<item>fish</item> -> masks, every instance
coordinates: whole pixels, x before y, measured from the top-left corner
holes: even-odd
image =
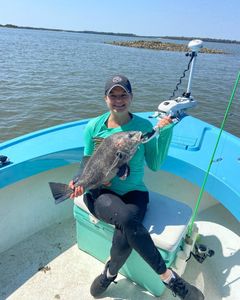
[[[120,132],[113,134],[106,138],[93,138],[96,148],[92,156],[84,156],[83,160],[82,160],[78,174],[73,178],[74,188],[81,186],[83,187],[84,191],[89,190],[94,190],[98,188],[103,184],[112,180],[115,176],[126,177],[129,175],[130,169],[128,164],[129,162],[136,152],[140,144],[145,141],[146,138],[141,131],[128,131],[124,132]],[[49,182],[49,185],[56,204],[68,199],[74,190],[70,188],[67,184],[53,182]]]

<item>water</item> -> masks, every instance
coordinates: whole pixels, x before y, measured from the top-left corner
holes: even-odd
[[[10,29],[0,28],[0,142],[40,129],[59,124],[95,116],[106,111],[106,107],[103,97],[105,80],[113,74],[118,73],[128,76],[133,86],[134,98],[131,111],[154,111],[160,102],[170,97],[189,60],[183,53],[119,47],[106,44],[104,42],[118,40],[135,39],[115,36],[61,32]],[[204,43],[206,47],[226,50],[228,54],[222,55],[199,54],[197,61],[192,87],[192,95],[198,100],[199,105],[188,113],[217,126],[220,127],[235,80],[240,68],[240,45],[209,43]],[[240,137],[240,94],[239,87],[226,126],[226,130]],[[184,79],[180,89],[179,95],[186,90],[188,79]]]

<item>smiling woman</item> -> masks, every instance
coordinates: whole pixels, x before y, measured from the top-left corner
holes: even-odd
[[[124,76],[120,75],[117,75],[110,79],[106,82],[105,89],[105,100],[108,107],[111,112],[111,114],[108,120],[108,124],[107,125],[111,128],[118,127],[119,125],[123,125],[130,121],[132,115],[129,113],[129,109],[131,102],[132,98],[133,98],[131,85],[128,79]]]
[[[112,114],[109,118],[107,122],[108,126],[111,128],[118,127],[119,125],[123,125],[127,123],[131,118],[131,114],[129,113],[128,112],[131,102],[132,98],[132,94],[129,93],[125,91],[122,87],[116,86],[115,87],[111,89],[111,90],[105,98],[106,103],[108,107]]]
[[[107,262],[103,273],[96,277],[91,286],[90,293],[95,297],[100,296],[116,278],[119,271],[130,255],[133,249],[139,254],[154,271],[158,277],[163,281],[164,285],[174,292],[180,299],[203,300],[204,297],[200,290],[186,282],[173,271],[168,268],[162,256],[158,251],[149,233],[144,226],[143,222],[149,201],[149,193],[147,188],[144,183],[144,160],[152,171],[157,171],[166,158],[171,140],[173,125],[170,117],[165,117],[159,121],[156,127],[161,128],[159,137],[152,139],[148,142],[138,146],[133,156],[128,163],[127,168],[126,176],[116,176],[110,180],[107,185],[104,182],[97,190],[86,190],[83,199],[90,212],[98,219],[115,226],[110,253],[110,258]],[[147,120],[130,113],[129,109],[133,95],[131,85],[129,81],[125,76],[119,75],[115,75],[106,82],[105,89],[105,100],[110,112],[91,120],[85,128],[84,141],[84,156],[92,156],[95,148],[95,142],[101,138],[107,138],[115,133],[128,132],[133,130],[143,132],[149,132],[153,129],[151,123]],[[84,191],[83,187],[76,185],[71,181],[69,186],[73,191],[70,198],[81,196]],[[106,158],[103,163],[107,162]]]

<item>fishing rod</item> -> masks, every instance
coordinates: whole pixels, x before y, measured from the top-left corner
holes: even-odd
[[[154,113],[151,117],[154,117],[160,119],[166,116],[171,116],[175,122],[179,122],[183,118],[186,116],[186,110],[196,106],[198,102],[192,97],[191,92],[192,81],[197,55],[199,51],[203,46],[203,42],[200,40],[193,40],[189,42],[188,47],[191,49],[191,53],[186,56],[190,56],[190,60],[187,69],[185,69],[176,86],[170,99],[162,102],[158,107],[158,111]],[[180,265],[185,264],[190,258],[192,254],[196,260],[201,263],[208,257],[214,256],[214,251],[208,248],[204,245],[196,243],[196,240],[198,231],[197,229],[193,232],[194,223],[196,218],[205,188],[210,172],[211,167],[214,160],[215,154],[227,119],[240,79],[240,72],[239,72],[236,79],[223,119],[217,139],[203,182],[201,187],[199,193],[193,213],[189,224],[187,233],[185,239],[185,251],[191,255],[187,258],[183,258],[179,257]],[[190,71],[187,88],[186,92],[183,93],[181,97],[179,97],[172,99],[175,95],[175,93],[182,82],[181,80],[185,77],[185,73],[190,69]],[[146,142],[152,138],[158,133],[159,129],[154,128],[155,134],[152,135]]]
[[[187,236],[191,236],[195,219],[198,212],[199,206],[202,198],[206,183],[207,182],[210,171],[212,164],[214,161],[215,154],[218,147],[219,142],[225,125],[231,106],[236,93],[237,87],[239,83],[240,77],[240,72],[239,72],[236,79],[230,98],[228,102],[228,103],[224,116],[220,129],[215,146],[206,172],[205,175],[203,183],[201,187],[193,215],[188,229],[188,233]]]
[[[212,257],[214,255],[214,251],[206,246],[202,244],[198,244],[196,241],[198,232],[198,229],[194,230],[194,224],[198,211],[203,195],[205,188],[210,172],[211,167],[214,160],[215,154],[225,125],[232,103],[234,99],[235,95],[240,79],[240,72],[239,72],[236,79],[226,110],[224,116],[220,129],[214,149],[208,165],[207,171],[206,171],[202,185],[197,199],[193,214],[192,215],[186,236],[185,237],[185,243],[184,248],[182,252],[189,253],[189,257],[182,256],[182,257],[179,256],[177,264],[182,270],[187,261],[193,256],[200,264],[208,257]]]

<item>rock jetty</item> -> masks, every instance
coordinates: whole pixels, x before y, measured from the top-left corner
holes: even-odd
[[[119,46],[131,47],[149,49],[157,50],[172,51],[185,52],[189,52],[189,48],[186,45],[173,43],[166,42],[156,41],[138,40],[140,41],[116,41],[106,43],[109,44]],[[202,48],[200,51],[201,53],[218,54],[226,54],[224,51],[220,50],[206,48]]]

